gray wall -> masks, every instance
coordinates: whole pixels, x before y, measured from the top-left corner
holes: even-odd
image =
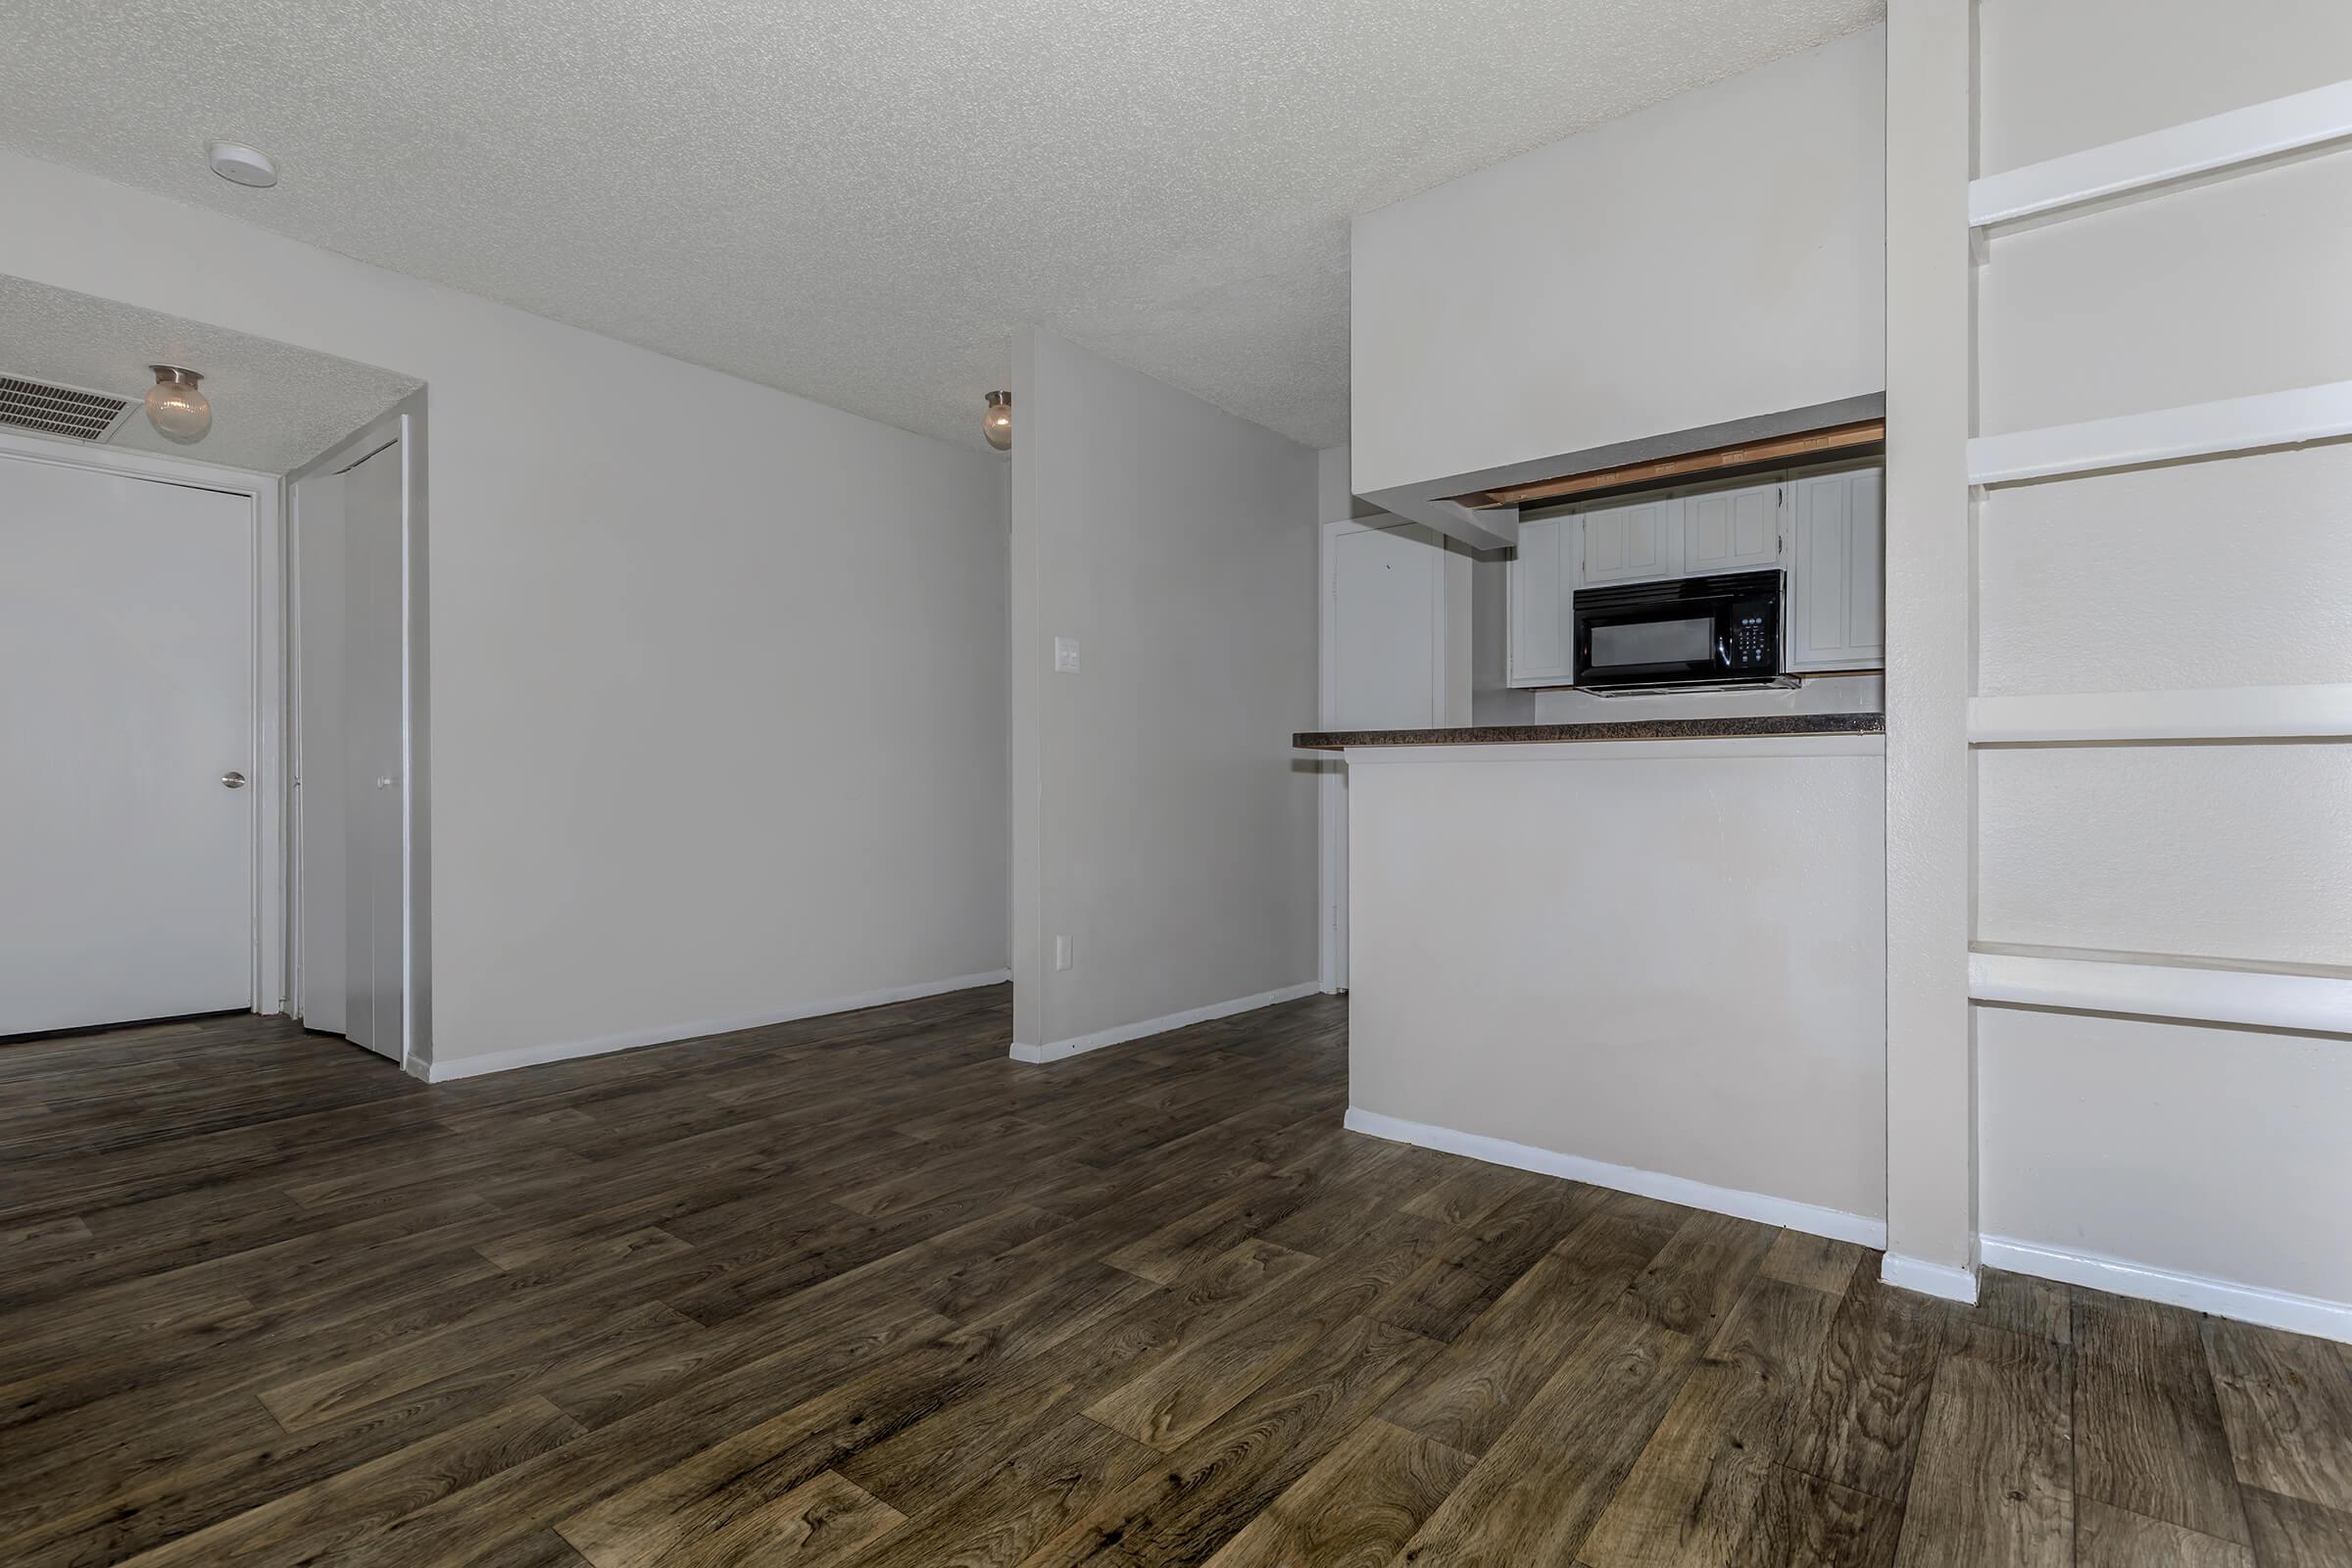
[[[1312,775],[1296,760],[1288,736],[1315,722],[1317,464],[1314,452],[1042,331],[1016,344],[1012,514],[1015,1039],[1042,1048],[1309,983],[1315,975],[1316,822]],[[1054,636],[1077,639],[1082,668],[1075,676],[1051,670]],[[1073,938],[1074,966],[1054,968],[1054,938]]]

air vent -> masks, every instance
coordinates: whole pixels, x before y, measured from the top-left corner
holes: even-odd
[[[98,442],[111,436],[134,405],[130,400],[91,390],[40,382],[0,374],[0,424],[76,440]]]

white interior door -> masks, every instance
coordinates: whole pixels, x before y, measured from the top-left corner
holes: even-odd
[[[254,997],[256,836],[256,520],[251,498],[0,455],[0,1035],[252,1006]]]
[[[344,473],[343,714],[347,1015],[344,1032],[357,1043],[396,1060],[403,1055],[404,920],[402,613],[403,468],[401,449],[393,444],[368,458]]]
[[[1323,541],[1324,581],[1321,723],[1328,730],[1435,727],[1447,723],[1448,553],[1434,530],[1389,517],[1326,523]],[[1322,783],[1323,986],[1334,991],[1347,988],[1347,801],[1345,768],[1334,766]],[[1467,592],[1466,568],[1459,587]]]

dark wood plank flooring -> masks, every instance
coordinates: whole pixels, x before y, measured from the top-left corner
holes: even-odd
[[[1861,1249],[1347,1134],[1345,1004],[1320,998],[1039,1068],[1007,1060],[1008,998],[997,989],[428,1089],[351,1048],[270,1019],[216,1019],[0,1048],[0,1556],[21,1568],[104,1564],[475,1568],[1198,1564],[1226,1568],[1777,1565],[2342,1565],[2352,1561],[2352,1348],[2029,1280],[1993,1275],[1973,1311],[1888,1291]]]

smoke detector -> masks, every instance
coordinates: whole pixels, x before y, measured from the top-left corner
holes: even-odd
[[[265,188],[275,185],[278,177],[275,164],[269,156],[248,146],[224,142],[214,142],[208,151],[211,170],[224,179],[248,187]]]

